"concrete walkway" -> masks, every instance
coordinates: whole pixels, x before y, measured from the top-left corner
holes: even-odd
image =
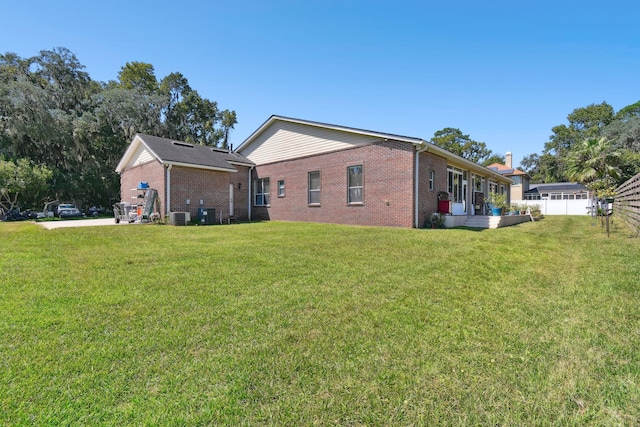
[[[121,221],[120,224],[116,224],[114,218],[99,218],[97,219],[67,220],[55,221],[51,221],[37,222],[42,226],[47,229],[65,228],[72,227],[102,226],[111,225],[129,225],[127,222]]]

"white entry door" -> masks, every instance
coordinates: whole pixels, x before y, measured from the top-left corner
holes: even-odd
[[[234,216],[234,186],[233,184],[229,184],[229,214],[230,216]]]

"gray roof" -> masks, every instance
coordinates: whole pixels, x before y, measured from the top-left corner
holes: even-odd
[[[139,134],[137,135],[152,152],[164,163],[176,163],[232,171],[237,171],[231,164],[242,164],[252,166],[254,164],[241,154],[214,147],[187,143],[170,139],[148,135]]]
[[[571,182],[561,182],[557,183],[533,184],[530,184],[530,189],[524,193],[556,192],[565,192],[586,191],[587,189],[583,184]]]
[[[488,166],[488,169],[493,170],[503,175],[513,175],[515,171],[513,168],[505,169],[499,169],[498,167],[492,166]]]

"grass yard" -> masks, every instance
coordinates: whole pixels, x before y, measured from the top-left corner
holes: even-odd
[[[401,425],[609,426],[640,425],[640,239],[618,222],[609,237],[587,217],[549,217],[540,222],[495,230],[416,230],[273,222],[206,227],[126,226],[45,230],[34,224],[0,222],[0,425],[303,425],[376,426]]]

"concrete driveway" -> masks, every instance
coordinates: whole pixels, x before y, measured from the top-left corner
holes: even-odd
[[[113,225],[111,226],[120,225],[130,225],[126,222],[120,222],[120,224],[116,224],[114,218],[100,218],[96,219],[69,220],[53,221],[49,221],[39,222],[37,223],[48,229],[75,227],[100,226]]]

